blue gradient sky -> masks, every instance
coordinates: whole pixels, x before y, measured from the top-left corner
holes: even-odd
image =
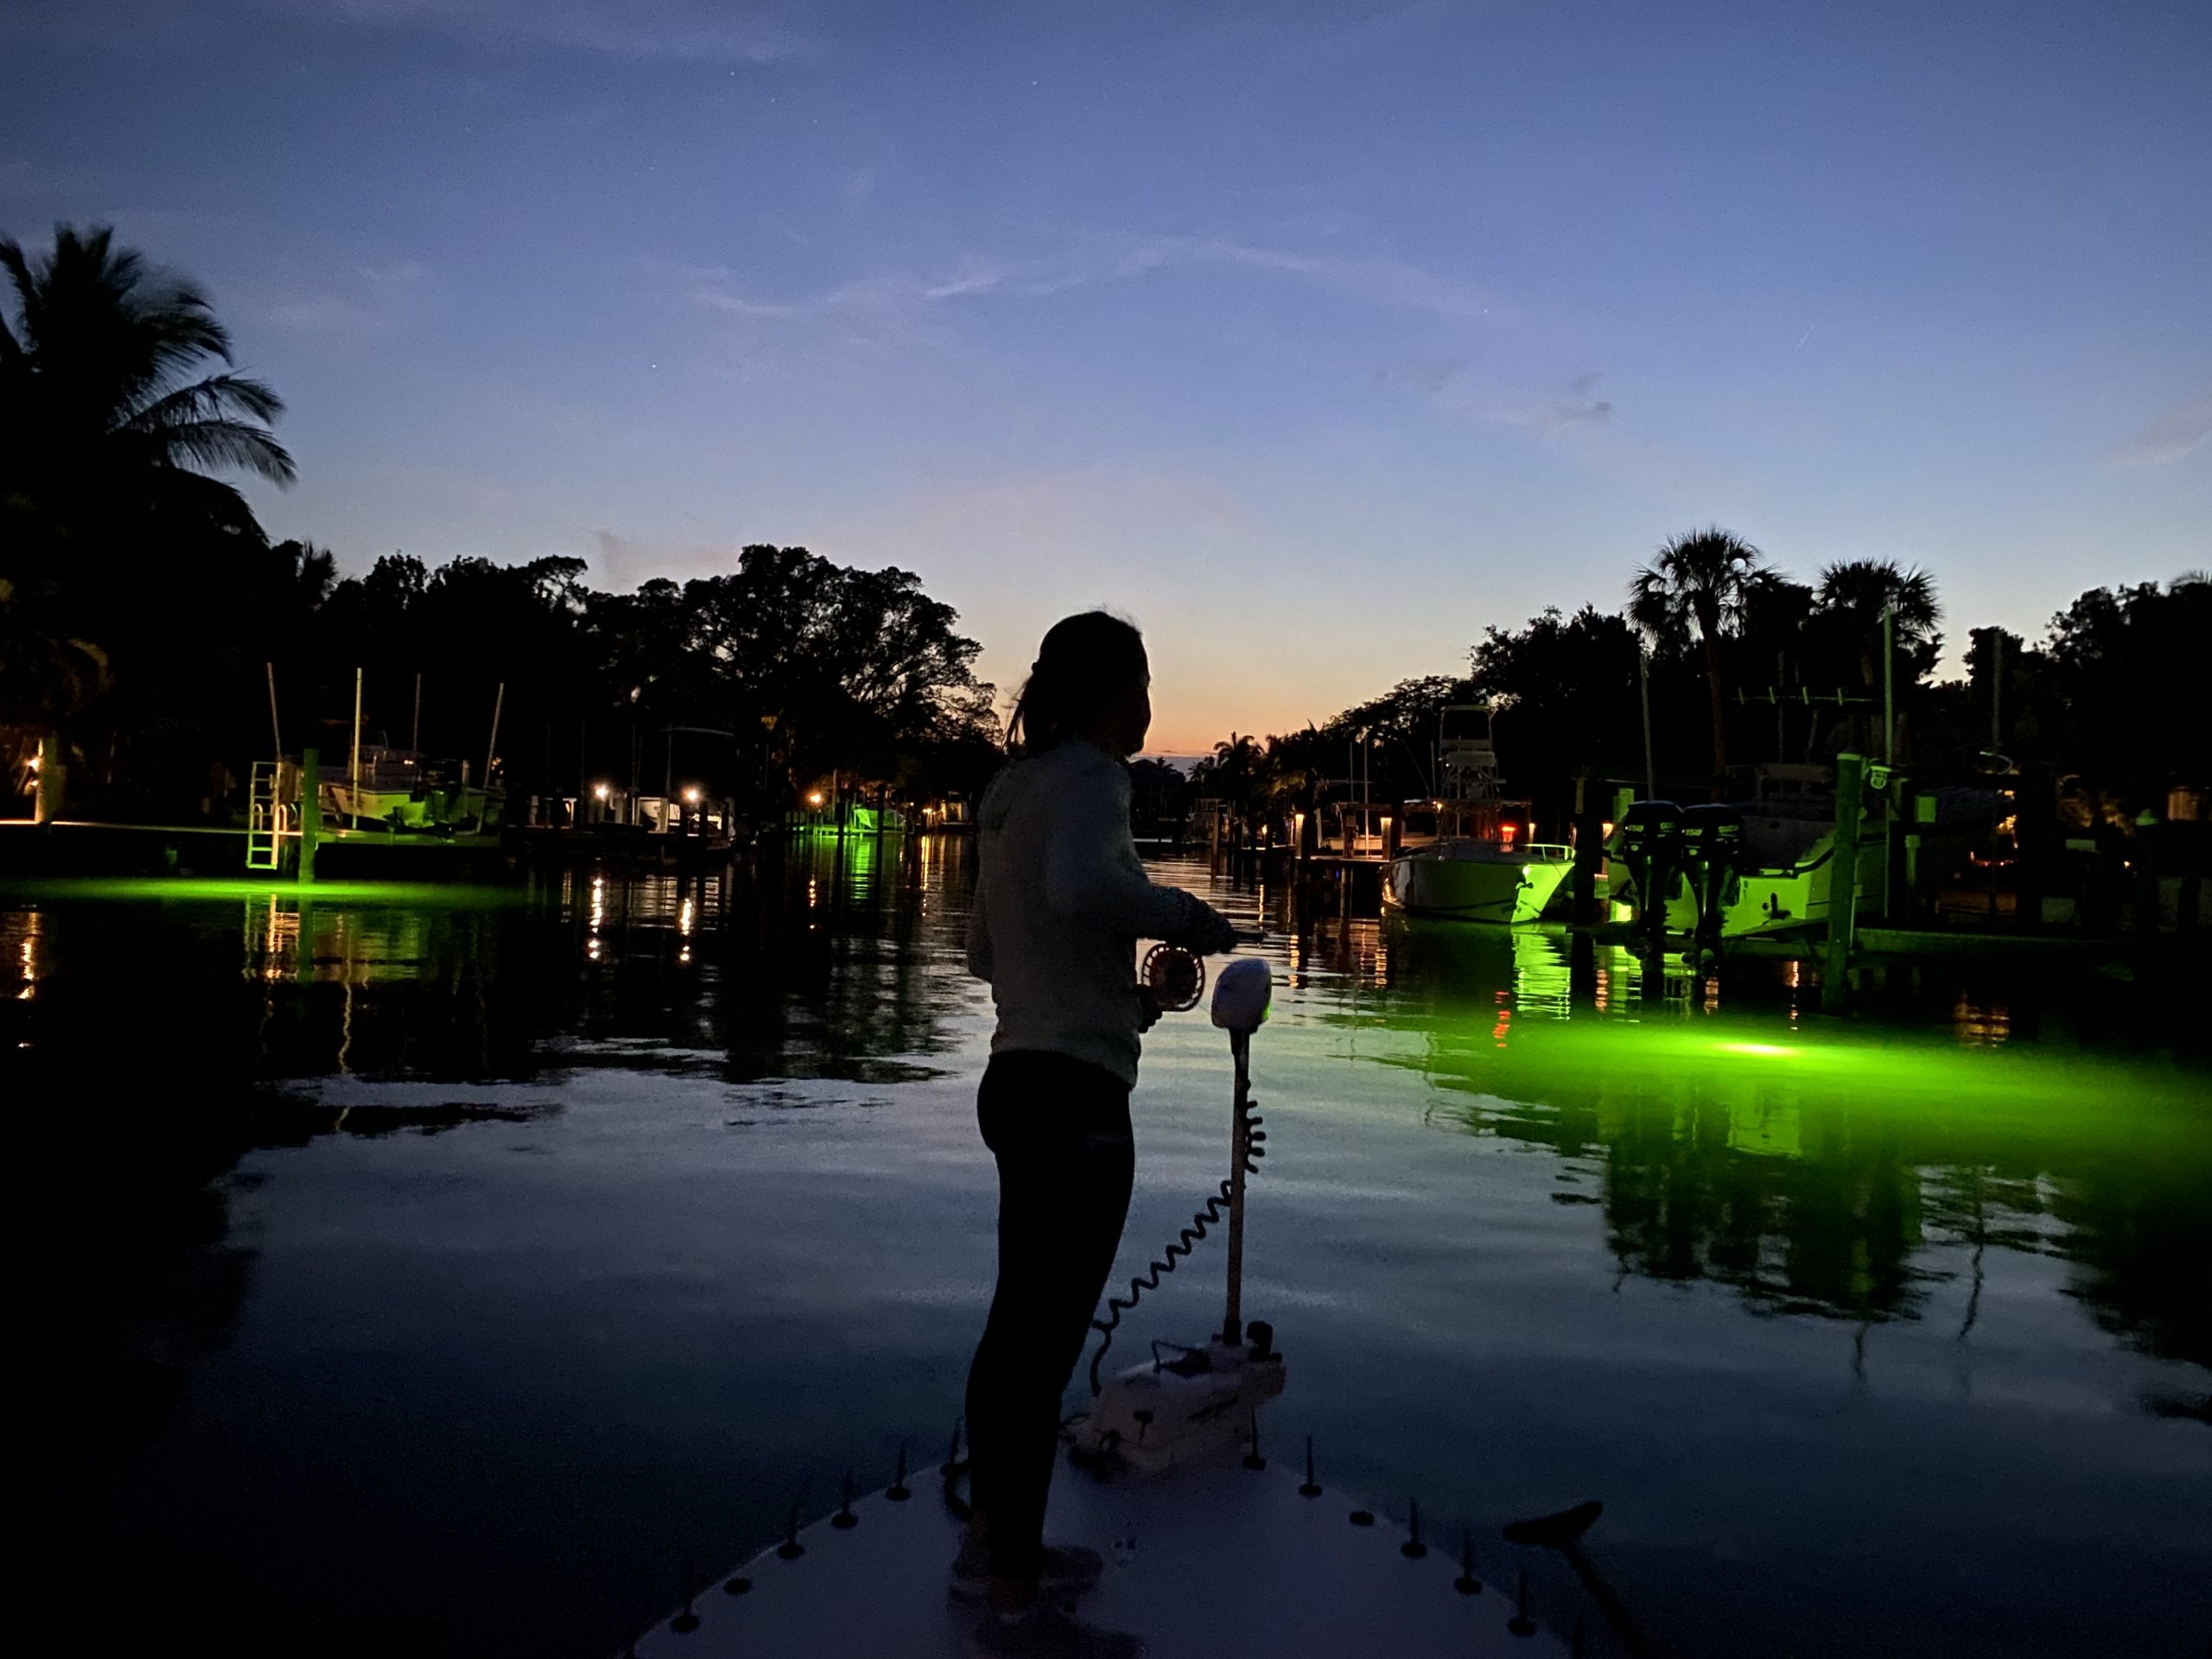
[[[2206,5],[1339,4],[739,7],[680,0],[211,0],[188,5],[17,0],[0,14],[0,228],[33,240],[59,217],[100,220],[210,285],[249,365],[287,396],[299,486],[254,495],[272,532],[328,542],[353,569],[383,553],[586,556],[604,585],[722,569],[745,541],[800,542],[842,562],[906,564],[959,608],[1009,686],[1054,615],[1102,601],[1138,617],[1154,643],[1161,748],[1316,720],[1407,675],[1455,669],[1483,625],[1620,594],[1630,569],[1668,533],[1717,519],[1803,577],[1843,556],[1900,556],[1936,570],[1955,629],[1993,620],[2031,632],[2082,588],[2212,563],[2212,8]]]

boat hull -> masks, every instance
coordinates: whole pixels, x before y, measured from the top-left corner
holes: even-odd
[[[1486,856],[1441,856],[1426,852],[1402,856],[1391,863],[1383,890],[1387,903],[1414,916],[1508,925],[1537,922],[1571,869],[1571,861],[1500,852]]]
[[[1732,877],[1724,898],[1720,937],[1725,939],[1793,934],[1826,928],[1829,917],[1833,867],[1833,838],[1824,836],[1796,864],[1743,869]],[[1878,836],[1871,836],[1859,846],[1856,911],[1862,915],[1878,912],[1883,904],[1885,845]],[[1700,917],[1686,879],[1679,879],[1667,903],[1667,927],[1671,933],[1688,935],[1695,931]],[[1635,912],[1624,887],[1628,879],[1625,866],[1620,866],[1613,902],[1616,919],[1628,919]]]

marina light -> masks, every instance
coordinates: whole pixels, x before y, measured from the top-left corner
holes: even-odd
[[[611,785],[604,781],[594,785],[594,793],[596,799],[603,803],[610,799]]]
[[[810,792],[806,798],[808,804],[811,806],[818,808],[823,804],[823,796],[821,791],[817,790]]]
[[[683,798],[688,804],[697,804],[702,798],[701,791],[697,786],[689,786],[683,791]]]

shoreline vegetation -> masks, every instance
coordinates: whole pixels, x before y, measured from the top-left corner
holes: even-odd
[[[301,539],[272,543],[226,474],[289,484],[296,464],[272,432],[284,404],[270,387],[232,369],[231,341],[203,291],[94,229],[62,226],[46,251],[0,245],[0,728],[13,817],[237,823],[254,760],[347,741],[357,669],[370,733],[428,754],[487,754],[499,709],[498,771],[511,796],[582,794],[594,779],[657,779],[667,731],[709,732],[684,766],[756,830],[824,786],[855,800],[973,798],[1003,755],[998,690],[974,674],[980,645],[911,571],[841,566],[799,547],[749,544],[728,574],[613,593],[589,588],[583,560],[554,556],[509,566],[461,556],[436,567],[400,552],[341,581],[330,551]],[[1433,794],[1430,744],[1449,705],[1487,708],[1503,774],[1542,819],[1563,826],[1576,779],[1660,779],[1662,795],[1724,795],[1751,764],[1826,764],[1841,749],[1881,749],[1885,679],[1893,689],[1897,759],[1928,785],[2039,770],[2062,823],[2130,835],[2139,822],[2198,815],[2212,769],[2212,700],[2202,696],[2200,654],[2212,638],[2212,575],[2086,590],[2033,642],[1996,627],[1969,628],[1965,680],[1936,681],[1944,617],[1934,575],[1885,558],[1845,560],[1802,580],[1718,526],[1675,537],[1629,571],[1623,604],[1548,609],[1516,629],[1489,626],[1459,674],[1410,678],[1316,727],[1264,737],[1232,732],[1185,772],[1157,759],[1135,763],[1139,815],[1160,823],[1210,798],[1249,828],[1280,822],[1356,777],[1377,800]]]

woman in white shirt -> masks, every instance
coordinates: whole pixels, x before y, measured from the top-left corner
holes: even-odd
[[[1135,1166],[1128,1099],[1137,1074],[1141,1033],[1158,1015],[1135,979],[1135,944],[1141,938],[1166,939],[1206,955],[1234,948],[1230,922],[1190,893],[1149,881],[1130,838],[1128,757],[1141,747],[1151,720],[1148,662],[1137,629],[1101,611],[1067,617],[1047,632],[1010,722],[1009,741],[1021,757],[996,777],[981,804],[978,876],[969,941],[969,969],[991,983],[998,1019],[978,1103],[980,1126],[1000,1169],[999,1275],[988,1324],[973,1360],[966,1401],[975,1519],[953,1570],[953,1590],[988,1602],[979,1636],[987,1652],[1103,1655],[1141,1652],[1128,1639],[1071,1624],[1057,1612],[1057,1598],[1095,1584],[1102,1565],[1094,1552],[1045,1547],[1042,1522],[1057,1448],[1061,1402],[1119,1245]]]

